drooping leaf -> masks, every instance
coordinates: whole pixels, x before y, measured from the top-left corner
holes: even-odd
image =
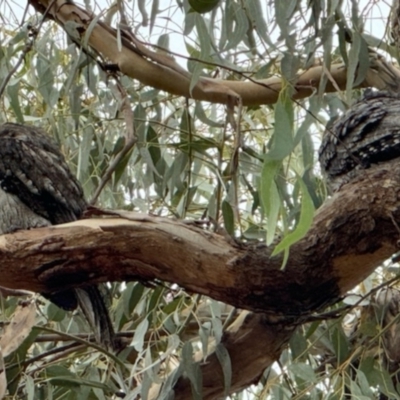
[[[285,236],[283,240],[276,246],[273,252],[273,256],[283,251],[288,251],[291,245],[292,245],[304,237],[308,231],[312,223],[314,214],[314,205],[311,197],[303,181],[299,176],[298,180],[301,190],[302,196],[301,211],[299,221],[294,231]]]
[[[147,318],[144,318],[135,329],[135,333],[133,338],[131,344],[138,352],[142,352],[144,347],[144,340],[149,326],[149,322]]]
[[[276,186],[275,179],[277,172],[280,167],[280,163],[277,161],[272,161],[266,160],[263,166],[261,178],[261,185],[260,190],[262,203],[266,213],[267,219],[267,228],[266,226],[267,234],[267,245],[269,245],[274,241],[280,207],[281,203],[279,193]]]
[[[182,352],[182,361],[183,369],[187,375],[190,381],[192,390],[192,398],[196,400],[202,400],[202,377],[200,369],[199,364],[194,362],[193,357],[193,348],[190,342],[186,342],[183,347]]]
[[[231,361],[228,350],[222,345],[224,344],[219,343],[216,348],[216,353],[218,360],[219,361],[223,372],[224,378],[224,391],[225,395],[228,395],[231,386],[232,380],[232,368]]]
[[[277,160],[281,160],[292,152],[294,146],[293,131],[294,116],[293,111],[293,104],[287,93],[283,94],[281,93],[275,108],[274,122],[275,121],[274,131],[271,142],[271,148],[267,155],[267,159]]]
[[[231,205],[227,201],[223,201],[222,206],[222,213],[224,220],[224,226],[228,234],[233,235],[234,235],[234,230],[235,226],[234,219],[234,213]]]

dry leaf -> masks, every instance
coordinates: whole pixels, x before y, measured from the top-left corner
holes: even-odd
[[[35,322],[36,307],[33,301],[30,301],[18,306],[9,325],[5,329],[0,341],[0,346],[3,357],[6,357],[18,348],[30,333]]]

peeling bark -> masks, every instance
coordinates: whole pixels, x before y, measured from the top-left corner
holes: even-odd
[[[286,268],[281,270],[282,256],[270,257],[272,249],[260,244],[236,244],[219,235],[207,232],[193,225],[169,219],[122,212],[119,217],[94,218],[67,224],[14,233],[0,237],[0,284],[5,287],[43,292],[85,284],[106,281],[135,280],[148,281],[156,279],[177,283],[190,291],[204,294],[235,306],[264,314],[250,314],[225,333],[222,342],[230,352],[233,373],[232,390],[238,390],[258,380],[262,373],[277,357],[287,343],[294,328],[312,313],[334,303],[350,289],[361,281],[386,259],[398,250],[399,232],[396,226],[400,220],[400,164],[395,160],[382,166],[377,165],[365,171],[353,182],[346,185],[319,209],[312,226],[306,237],[292,246]],[[214,353],[202,367],[205,398],[212,399],[223,395],[224,385],[219,363]],[[187,398],[191,385],[182,377],[176,387],[176,398]]]
[[[106,281],[138,280],[149,281],[156,279],[176,283],[192,292],[201,293],[241,308],[270,315],[272,322],[294,320],[331,304],[371,273],[380,263],[397,251],[399,234],[393,221],[398,219],[400,200],[400,167],[394,162],[366,170],[356,181],[346,185],[319,209],[312,226],[306,237],[292,246],[287,266],[282,270],[282,256],[271,257],[272,247],[268,248],[262,244],[238,244],[188,223],[133,213],[120,213],[118,217],[94,218],[61,225],[3,235],[0,241],[0,285],[10,288],[49,292],[85,284]]]
[[[395,161],[384,166],[376,166],[368,170],[355,181],[346,185],[321,207],[307,236],[292,247],[286,268],[281,270],[282,256],[271,257],[272,249],[258,243],[236,244],[220,236],[182,222],[131,213],[122,213],[115,217],[94,218],[68,224],[15,233],[0,237],[0,285],[10,288],[49,292],[90,283],[127,280],[151,281],[157,279],[176,283],[190,291],[203,294],[253,312],[244,314],[224,334],[222,343],[230,353],[233,374],[231,392],[239,390],[258,380],[264,370],[276,360],[289,339],[295,327],[310,315],[334,303],[350,289],[360,282],[385,260],[398,250],[400,211],[400,168]],[[91,26],[95,17],[67,0],[29,0],[31,4],[42,14],[52,4],[47,15],[63,27],[69,22],[75,22],[82,39],[109,62],[116,64],[121,72],[148,85],[175,94],[211,102],[228,103],[230,97],[239,97],[245,106],[275,103],[282,86],[280,77],[253,82],[240,82],[204,79],[189,94],[190,75],[144,56],[128,42],[123,42],[120,51],[116,33],[111,27],[100,21]],[[335,64],[328,72],[320,65],[300,73],[295,84],[295,99],[304,98],[314,93],[324,76],[328,77],[327,92],[344,89],[346,85],[346,70],[343,64]],[[223,375],[216,355],[212,353],[201,366],[203,377],[203,394],[205,399],[221,398],[224,393]],[[380,57],[374,59],[363,85],[384,88],[392,75],[384,74]],[[181,377],[175,387],[175,398],[186,399],[191,397],[190,383]]]

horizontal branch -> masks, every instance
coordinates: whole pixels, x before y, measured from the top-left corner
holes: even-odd
[[[150,50],[134,38],[130,39],[123,35],[118,37],[117,31],[106,23],[70,1],[64,0],[28,0],[38,11],[43,13],[50,7],[49,11],[46,15],[54,20],[68,32],[73,25],[76,34],[80,36],[81,42],[85,43],[108,62],[117,66],[122,73],[147,85],[167,92],[172,94],[215,103],[232,104],[232,98],[240,99],[243,105],[275,104],[284,84],[279,76],[261,80],[241,81],[224,80],[207,78],[200,78],[195,86],[190,90],[192,76],[171,58]],[[327,77],[327,81],[324,91],[329,92],[346,89],[347,70],[344,64],[332,64],[328,72],[323,65],[315,66],[299,73],[295,82],[291,82],[295,89],[294,98],[298,99],[305,98],[313,94],[319,88],[322,77]],[[370,68],[367,73],[365,80],[360,86],[372,86],[382,90],[393,80],[393,75],[400,75],[400,72],[393,68],[389,71],[383,60],[372,54]]]
[[[169,219],[122,212],[119,216],[88,219],[66,224],[0,236],[0,285],[14,289],[24,289],[39,292],[52,292],[85,284],[105,281],[158,280],[176,283],[192,292],[204,294],[240,308],[266,313],[273,318],[299,318],[332,303],[366,277],[381,263],[397,250],[398,232],[393,220],[400,220],[400,171],[395,163],[388,164],[391,170],[378,166],[365,171],[362,177],[355,182],[347,185],[320,209],[307,236],[292,247],[286,268],[281,270],[282,256],[271,257],[271,249],[259,243],[239,245],[219,235],[205,231],[195,225]]]
[[[282,257],[270,257],[271,250],[262,245],[239,245],[219,235],[205,231],[195,225],[169,219],[122,212],[119,217],[93,218],[72,223],[0,236],[0,285],[16,289],[26,289],[41,292],[52,291],[101,281],[130,280],[163,280],[176,283],[193,292],[202,293],[239,307],[266,313],[262,314],[246,313],[224,332],[222,343],[230,355],[232,368],[232,392],[241,389],[258,380],[264,370],[276,360],[289,339],[295,325],[308,315],[326,305],[332,304],[348,290],[361,281],[386,259],[396,252],[399,235],[395,221],[400,221],[400,168],[395,161],[383,167],[377,166],[365,171],[355,182],[346,185],[320,208],[306,237],[292,247],[286,269],[281,271]],[[213,399],[224,395],[224,379],[217,356],[214,352],[207,357],[207,363],[201,363],[204,399]],[[190,383],[182,376],[174,388],[177,399],[190,398]],[[150,398],[157,399],[157,387],[153,387]]]
[[[294,326],[304,317],[326,305],[331,304],[371,273],[376,267],[398,250],[399,232],[396,227],[400,220],[400,168],[395,161],[384,167],[377,166],[366,171],[357,181],[347,185],[321,207],[307,236],[291,248],[287,267],[281,271],[282,257],[271,258],[269,249],[262,245],[239,245],[219,235],[205,231],[194,225],[169,219],[122,212],[119,217],[93,218],[72,223],[0,236],[0,286],[44,292],[108,280],[163,280],[176,283],[193,292],[202,293],[239,307],[263,312],[267,315],[251,314],[225,332],[222,341],[230,356],[232,368],[232,391],[239,390],[256,381],[265,369],[277,358],[290,337]],[[204,399],[214,399],[223,395],[224,379],[218,359],[215,353],[208,355],[206,363],[201,363]],[[182,376],[174,387],[177,399],[190,399],[190,383]]]
[[[276,359],[289,338],[294,326],[309,315],[336,301],[369,274],[386,259],[398,250],[400,211],[400,169],[395,162],[388,167],[375,167],[368,170],[355,182],[347,185],[320,209],[307,236],[291,248],[286,268],[282,270],[282,256],[271,257],[272,249],[258,243],[239,245],[223,237],[183,222],[131,213],[122,213],[114,217],[94,218],[63,225],[12,234],[0,237],[0,285],[11,288],[50,292],[86,284],[106,281],[159,280],[176,283],[190,291],[207,295],[235,306],[265,314],[248,314],[238,327],[232,327],[225,332],[222,342],[230,354],[232,365],[232,390],[239,390],[258,379],[264,369]],[[201,79],[189,94],[191,76],[186,72],[145,56],[126,41],[119,44],[115,30],[72,3],[64,0],[29,0],[41,13],[52,3],[49,15],[64,28],[73,21],[82,39],[109,62],[117,65],[121,72],[148,85],[174,94],[212,102],[227,103],[232,96],[240,97],[244,105],[275,103],[283,84],[280,78],[242,82]],[[328,72],[320,65],[300,73],[295,84],[295,98],[304,98],[314,93],[324,75],[328,77],[326,91],[343,90],[346,85],[347,71],[343,64],[334,64]],[[222,397],[224,386],[223,375],[216,355],[212,353],[202,365],[204,398]],[[390,71],[385,77],[378,60],[368,72],[364,84],[382,88],[390,79]],[[175,388],[176,398],[190,398],[190,386],[182,377]]]

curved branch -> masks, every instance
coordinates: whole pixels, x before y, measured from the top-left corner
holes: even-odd
[[[193,292],[203,293],[241,308],[262,312],[265,314],[250,314],[234,323],[224,334],[222,343],[229,352],[232,365],[232,391],[240,389],[259,379],[262,373],[277,357],[288,341],[295,326],[313,312],[335,301],[367,276],[380,264],[398,250],[400,211],[400,164],[395,160],[382,167],[378,165],[364,171],[356,181],[346,185],[319,209],[312,226],[306,237],[292,247],[286,269],[281,271],[282,257],[270,257],[271,250],[262,245],[238,245],[222,237],[189,224],[164,218],[121,212],[118,217],[94,218],[61,225],[8,234],[0,237],[0,285],[16,289],[25,289],[42,292],[58,290],[101,281],[158,279],[176,283]],[[207,357],[207,363],[201,363],[204,398],[211,399],[224,395],[224,379],[215,352]],[[190,383],[180,377],[175,388],[177,399],[189,398]]]
[[[395,160],[383,167],[379,165],[364,171],[356,181],[346,185],[320,208],[306,237],[292,247],[286,269],[281,271],[281,257],[270,257],[271,250],[262,245],[237,245],[220,236],[179,221],[130,213],[120,213],[118,217],[94,218],[61,225],[0,236],[0,285],[17,289],[25,289],[42,292],[58,290],[87,283],[121,280],[163,280],[176,283],[193,292],[202,293],[239,307],[265,314],[251,314],[223,334],[222,343],[229,352],[232,364],[232,390],[238,390],[259,379],[264,369],[271,365],[287,342],[295,326],[312,313],[326,305],[331,304],[371,273],[376,267],[398,250],[399,233],[396,221],[400,221],[400,164]],[[202,365],[204,399],[212,399],[224,394],[224,379],[217,357],[214,353]],[[174,388],[178,399],[190,398],[190,384],[182,377]]]
[[[118,217],[97,218],[0,236],[0,285],[11,288],[45,292],[56,291],[79,285],[104,281],[139,280],[145,281],[160,280],[176,283],[193,292],[204,294],[240,308],[266,313],[275,321],[278,316],[295,320],[332,303],[367,276],[384,260],[397,251],[399,233],[393,220],[400,220],[400,167],[395,161],[382,167],[378,165],[365,171],[357,181],[346,185],[319,209],[312,226],[306,237],[292,246],[286,268],[281,270],[282,256],[271,257],[271,249],[261,244],[237,245],[219,235],[207,232],[193,225],[169,219],[121,212]]]
[[[115,64],[122,73],[145,84],[172,94],[215,103],[232,104],[232,98],[242,101],[242,105],[253,106],[263,104],[271,104],[276,102],[283,85],[281,78],[276,77],[260,80],[238,81],[201,78],[190,92],[191,75],[174,61],[171,57],[149,50],[137,40],[122,29],[122,34],[119,40],[115,29],[70,1],[64,0],[29,0],[31,4],[41,13],[51,5],[48,17],[53,19],[66,30],[68,24],[75,26],[81,38],[81,43],[86,43],[97,53],[102,55],[106,61]],[[326,93],[346,89],[347,71],[345,65],[341,63],[332,65],[329,71],[325,70],[323,65],[315,66],[298,74],[297,81],[293,83],[295,90],[294,98],[298,99],[305,98],[311,95],[318,89],[321,80],[325,75],[329,78],[325,89]],[[371,58],[371,66],[367,73],[365,81],[359,86],[373,86],[379,89],[387,88],[388,80],[385,70],[387,66],[382,67],[383,60],[373,54]],[[400,75],[399,71],[394,69],[396,77]]]

